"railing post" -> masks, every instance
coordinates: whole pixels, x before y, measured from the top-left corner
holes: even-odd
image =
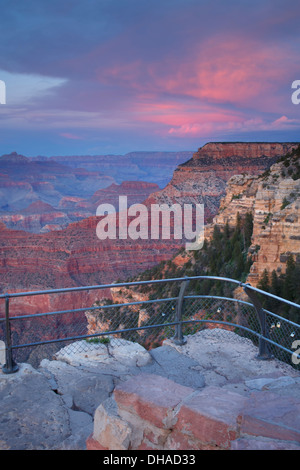
[[[189,283],[188,279],[182,282],[180,289],[179,295],[177,299],[175,315],[175,321],[181,322],[182,320],[183,313],[184,309],[184,295]],[[182,323],[180,323],[175,326],[175,334],[173,338],[173,342],[178,345],[182,345],[186,343],[186,339],[184,339],[182,331]]]
[[[247,284],[243,289],[250,299],[254,306],[260,323],[261,335],[264,337],[269,338],[269,333],[267,329],[266,318],[266,314],[255,292],[247,287]],[[267,341],[266,342],[263,338],[259,338],[259,353],[256,359],[264,360],[268,360],[273,359],[274,356],[270,353]]]
[[[5,312],[6,334],[6,362],[2,367],[2,369],[3,373],[7,374],[11,374],[17,372],[19,369],[18,365],[14,362],[12,353],[11,334],[10,326],[9,311],[9,297],[10,296],[6,295],[5,300]]]

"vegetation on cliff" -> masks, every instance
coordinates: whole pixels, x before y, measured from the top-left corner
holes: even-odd
[[[292,178],[294,180],[298,180],[300,177],[300,144],[298,147],[289,152],[279,160],[279,162],[283,162],[282,175],[283,176],[288,176]]]
[[[138,280],[172,278],[201,275],[226,277],[243,281],[245,280],[251,265],[251,257],[248,256],[248,249],[251,243],[251,238],[253,226],[252,213],[247,213],[245,217],[241,218],[238,213],[235,229],[230,228],[227,223],[223,229],[215,225],[213,235],[210,241],[205,240],[202,249],[190,252],[185,263],[178,266],[176,263],[176,256],[171,260],[161,263],[157,266],[144,272],[142,275],[138,276]],[[224,283],[207,280],[200,281],[195,280],[190,282],[190,288],[195,294],[228,295],[232,292],[233,286],[225,285]],[[166,286],[158,284],[151,287],[151,297],[159,296]],[[170,293],[171,295],[176,294],[177,286],[172,286]],[[149,290],[149,285],[138,288],[144,292]],[[181,253],[185,252],[182,248]]]
[[[210,227],[209,235],[200,250],[187,251],[183,248],[171,258],[127,281],[143,281],[200,276],[212,276],[230,278],[244,282],[247,281],[261,247],[255,243],[264,231],[262,242],[272,243],[264,227],[273,222],[273,216],[262,203],[257,211],[255,204],[234,205],[231,201],[233,197],[228,197],[228,208],[231,216],[230,223],[224,218]],[[126,338],[137,338],[146,346],[155,344],[165,332],[161,330],[158,338],[151,329],[137,332],[129,331],[134,328],[146,325],[150,321],[154,324],[159,324],[173,317],[173,311],[168,312],[164,304],[130,307],[126,306],[126,302],[137,302],[142,300],[178,297],[181,282],[170,282],[168,283],[153,283],[123,288],[113,293],[113,302],[117,306],[107,315],[104,310],[94,312],[95,331],[100,330],[109,322],[109,329],[127,328]],[[300,176],[300,146],[287,154],[272,168],[253,181],[258,188],[258,180],[262,189],[265,181],[269,184],[271,179],[274,187],[268,194],[260,189],[260,200],[265,201],[265,197],[279,197],[275,212],[278,220],[284,217],[285,221],[289,218],[291,228],[287,225],[284,237],[294,239],[294,233],[287,230],[294,230],[294,219],[285,207],[299,198],[298,194],[290,195],[286,206],[280,209],[284,194],[291,194],[285,191],[279,194],[277,190],[284,180],[297,180]],[[300,257],[295,243],[296,252],[280,254],[280,262],[286,269],[269,272],[266,268],[261,276],[257,286],[265,291],[300,304],[299,280],[300,276]],[[233,297],[236,284],[207,279],[190,280],[188,294],[211,296]],[[270,298],[262,297],[264,308],[299,323],[299,310]],[[211,311],[209,303],[193,311],[203,319],[212,312],[218,311],[216,304]],[[252,179],[248,184],[252,198],[255,202],[257,193],[250,188]],[[219,318],[225,319],[225,308]],[[231,321],[233,321],[234,313],[231,307]],[[277,237],[272,241],[277,247]],[[104,301],[105,306],[112,301]],[[289,188],[297,188],[292,184]],[[247,321],[252,321],[248,315]],[[278,236],[283,237],[280,231]],[[248,197],[245,192],[244,199]]]
[[[296,263],[294,256],[290,254],[288,257],[287,262],[286,273],[278,275],[274,269],[271,274],[265,269],[258,284],[258,288],[282,298],[289,300],[300,305],[300,292],[299,288],[300,272],[300,264]],[[268,297],[263,297],[262,302],[263,306],[268,310],[274,311],[294,322],[300,323],[299,309],[280,302]]]
[[[202,250],[185,253],[183,248],[180,252],[186,257],[183,263],[176,263],[177,255],[170,260],[162,263],[138,276],[139,280],[171,278],[202,275],[226,277],[243,281],[247,279],[251,266],[260,247],[253,247],[253,211],[241,215],[237,213],[235,227],[229,226],[227,222],[222,227],[215,224],[209,241],[205,240]],[[266,268],[261,276],[257,286],[265,291],[296,303],[300,304],[300,292],[299,288],[300,270],[300,255],[296,253],[287,253],[285,260],[281,260],[286,266],[285,272],[274,270],[270,273]],[[228,296],[232,294],[234,286],[227,283],[207,280],[191,281],[190,290],[199,295],[221,295]],[[295,181],[300,178],[300,145],[279,159],[281,173],[278,178],[284,179],[291,178]],[[266,297],[262,300],[264,307],[299,323],[299,309],[293,308]],[[166,286],[161,284],[151,286],[147,285],[138,289],[143,292],[150,292],[150,298],[157,298],[166,293]],[[299,198],[299,194],[292,193],[286,201],[282,201],[281,211],[291,203]],[[259,177],[262,181],[271,174],[274,180],[274,172],[268,170]],[[178,286],[173,285],[167,294],[178,295]],[[296,238],[292,234],[290,238]],[[267,224],[268,220],[263,220]]]

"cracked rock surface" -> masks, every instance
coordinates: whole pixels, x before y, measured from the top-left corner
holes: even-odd
[[[300,395],[300,374],[288,365],[276,360],[260,361],[256,359],[257,350],[250,341],[240,337],[229,331],[215,329],[203,331],[188,337],[186,344],[179,346],[167,339],[161,347],[148,351],[138,344],[126,340],[112,339],[106,344],[96,344],[83,341],[76,342],[60,350],[52,360],[44,359],[36,370],[28,364],[19,364],[19,372],[7,375],[0,372],[0,450],[43,450],[75,450],[86,449],[86,440],[93,430],[95,410],[110,397],[118,384],[140,374],[152,374],[170,379],[182,386],[190,387],[197,390],[210,386],[216,386],[248,395],[255,389],[276,389],[276,393]]]

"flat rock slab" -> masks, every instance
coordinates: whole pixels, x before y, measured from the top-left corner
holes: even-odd
[[[279,439],[287,441],[294,441],[300,443],[300,400],[292,397],[282,397],[270,391],[260,391],[252,394],[247,401],[243,414],[241,422],[241,433],[275,439]]]
[[[43,360],[39,369],[49,380],[53,389],[61,396],[65,404],[71,409],[87,413],[92,417],[98,405],[104,400],[110,396],[114,388],[114,378],[106,369],[106,374],[104,369],[75,367],[62,361],[53,361]]]
[[[232,442],[231,446],[231,450],[300,450],[300,444],[288,442],[289,441],[281,441],[270,439],[258,438],[260,439],[254,438],[242,438],[236,440]]]
[[[299,422],[300,400],[282,397],[269,391],[257,391],[249,396],[244,396],[223,388],[212,386],[197,390],[176,383],[164,377],[151,374],[141,374],[119,384],[115,389],[113,396],[98,407],[95,414],[94,431],[87,440],[87,450],[103,449],[110,450],[141,450],[145,449],[160,450],[199,450],[286,449],[300,449],[300,426]]]
[[[289,365],[276,359],[269,360],[260,360],[257,358],[258,350],[250,340],[242,337],[230,331],[217,328],[212,329],[206,329],[193,335],[186,336],[187,343],[179,347],[170,340],[167,340],[163,343],[175,349],[181,354],[193,360],[198,364],[196,368],[204,377],[206,386],[210,385],[223,387],[233,383],[239,383],[244,384],[246,380],[249,380],[261,377],[278,377],[286,375],[289,376],[299,376],[299,372],[294,369]]]
[[[149,351],[153,361],[142,367],[141,370],[145,373],[151,373],[165,377],[177,383],[196,389],[201,388],[205,386],[205,380],[203,374],[196,370],[198,362],[192,358],[185,356],[170,346],[165,345]]]
[[[19,373],[9,377],[0,375],[0,398],[1,402],[0,415],[0,449],[19,450],[40,450],[55,449],[59,442],[66,440],[71,434],[67,409],[63,406],[61,397],[52,391],[46,378],[29,366],[22,367]]]
[[[199,392],[192,395],[187,398],[182,405],[178,414],[175,429],[205,445],[215,446],[219,448],[229,448],[230,442],[239,436],[238,425],[238,417],[242,412],[246,402],[247,398],[231,391],[223,390],[219,387],[209,386]]]

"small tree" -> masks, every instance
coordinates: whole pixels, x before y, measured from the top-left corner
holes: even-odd
[[[267,292],[269,291],[269,274],[267,269],[265,268],[261,277],[258,283],[258,288]]]

